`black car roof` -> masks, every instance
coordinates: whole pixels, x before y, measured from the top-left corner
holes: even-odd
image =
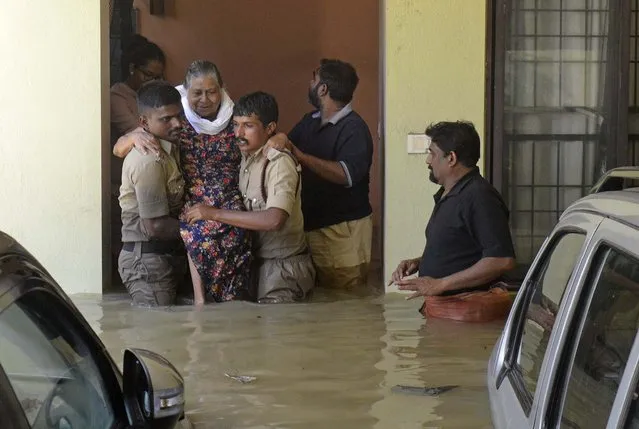
[[[4,232],[0,231],[0,311],[11,303],[13,299],[9,299],[7,293],[19,287],[23,292],[27,289],[38,287],[43,287],[58,295],[64,300],[69,301],[69,299],[60,287],[42,265],[22,246],[12,237]],[[45,280],[40,282],[25,281],[34,278]]]

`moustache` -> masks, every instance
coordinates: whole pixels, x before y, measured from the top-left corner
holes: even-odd
[[[236,138],[236,143],[239,145],[247,145],[248,143],[249,142],[245,139],[241,138]]]

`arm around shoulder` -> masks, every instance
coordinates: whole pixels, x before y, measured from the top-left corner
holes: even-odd
[[[113,149],[113,154],[120,158],[125,158],[132,149],[137,148],[142,154],[153,153],[157,155],[161,154],[161,148],[158,140],[151,134],[145,131],[141,126],[119,138]]]

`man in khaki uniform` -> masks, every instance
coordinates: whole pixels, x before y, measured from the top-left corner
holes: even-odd
[[[178,215],[183,203],[184,182],[178,166],[178,137],[181,126],[182,108],[180,93],[166,82],[150,82],[138,91],[138,105],[141,127],[159,139],[164,153],[159,156],[132,150],[124,159],[122,173],[122,182],[119,199],[122,210],[122,231],[123,247],[118,260],[118,267],[121,278],[136,305],[163,306],[174,304],[179,281],[183,276],[186,264],[184,249],[179,233]]]
[[[262,92],[257,92],[243,96],[235,106],[233,120],[235,132],[243,157],[240,173],[240,186],[247,212],[225,210],[203,205],[194,206],[187,213],[187,220],[191,222],[202,219],[221,222],[255,231],[254,248],[255,261],[252,272],[254,291],[257,301],[263,303],[295,302],[305,299],[315,283],[315,271],[305,240],[303,218],[301,208],[301,182],[298,163],[289,152],[270,151],[267,157],[262,155],[263,147],[276,128],[278,117],[278,106],[273,96]]]

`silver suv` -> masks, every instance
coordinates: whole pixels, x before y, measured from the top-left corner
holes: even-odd
[[[639,192],[637,188],[623,189],[619,176],[631,184],[637,177],[637,169],[611,173],[593,188],[593,194],[578,201],[566,210],[538,253],[519,291],[504,330],[493,351],[488,368],[488,386],[494,428],[639,428],[638,384],[639,378]],[[613,188],[619,191],[598,192],[610,189],[608,180],[615,180]]]

